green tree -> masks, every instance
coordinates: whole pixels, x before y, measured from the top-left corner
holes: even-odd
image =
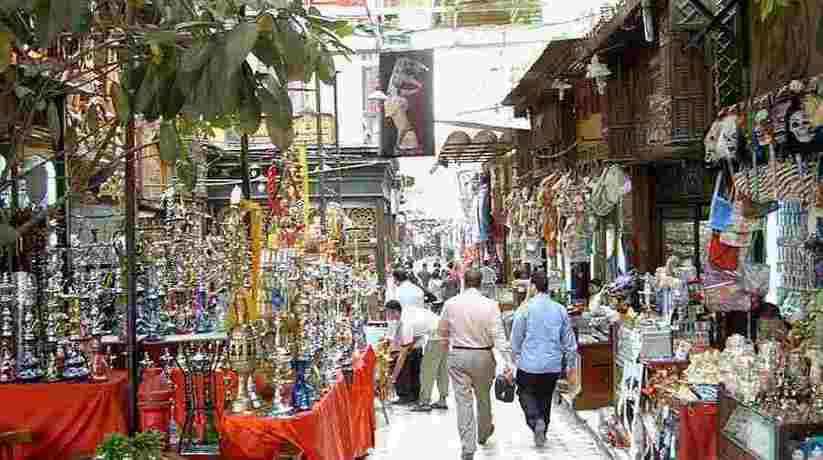
[[[0,0],[0,101],[6,114],[0,122],[0,143],[5,144],[10,159],[0,182],[2,190],[11,186],[10,173],[24,160],[25,148],[46,128],[54,146],[63,131],[64,150],[54,154],[70,163],[71,191],[57,201],[59,206],[71,193],[78,193],[89,186],[90,178],[105,179],[121,166],[125,157],[125,127],[135,116],[162,123],[157,140],[133,147],[140,150],[151,144],[159,144],[161,158],[175,165],[183,152],[181,136],[213,126],[231,127],[250,135],[264,123],[273,143],[284,151],[293,143],[292,108],[287,89],[289,81],[310,81],[314,76],[329,84],[335,76],[333,56],[352,52],[340,39],[352,32],[349,23],[323,17],[316,8],[305,8],[301,1],[275,0]],[[85,100],[83,116],[62,117],[62,103],[79,97]],[[0,235],[10,241],[37,222],[28,222],[14,234]],[[50,210],[44,210],[35,219],[44,219]]]

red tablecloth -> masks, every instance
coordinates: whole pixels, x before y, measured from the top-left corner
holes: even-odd
[[[680,424],[678,455],[678,460],[717,460],[717,454],[717,406],[713,404],[697,404],[692,406],[681,408],[679,416]]]
[[[103,383],[0,384],[0,431],[31,430],[34,443],[16,448],[14,460],[62,460],[84,455],[92,455],[99,444],[107,434],[115,432],[127,433],[126,419],[127,373],[114,371],[111,381]]]
[[[272,460],[282,444],[288,442],[302,450],[307,460],[351,460],[367,454],[367,450],[375,446],[374,377],[376,356],[370,347],[364,355],[356,361],[352,386],[342,383],[342,379],[315,405],[313,410],[290,418],[282,419],[226,415],[222,420],[221,433],[221,443],[222,457],[234,460]]]

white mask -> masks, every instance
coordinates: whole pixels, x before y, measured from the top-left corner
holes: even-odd
[[[807,113],[803,110],[798,110],[791,114],[789,121],[789,129],[794,135],[798,142],[805,143],[810,142],[812,138],[811,127],[811,122]]]
[[[735,158],[737,154],[739,134],[737,124],[737,115],[729,115],[721,121],[720,137],[719,135],[717,150],[717,157],[731,159]]]

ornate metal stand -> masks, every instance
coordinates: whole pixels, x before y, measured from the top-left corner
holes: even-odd
[[[220,451],[219,442],[219,432],[217,426],[215,375],[221,354],[225,351],[222,342],[210,342],[206,343],[196,343],[180,344],[176,361],[184,376],[184,389],[186,408],[185,421],[179,435],[178,454],[183,455],[219,455]]]

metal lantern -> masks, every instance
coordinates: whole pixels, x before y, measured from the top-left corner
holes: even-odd
[[[564,100],[565,92],[567,90],[572,89],[572,85],[565,81],[560,79],[555,79],[552,84],[552,89],[558,90],[559,94],[559,100],[562,101]]]
[[[590,63],[587,67],[587,71],[586,78],[593,79],[597,82],[598,94],[603,95],[605,94],[606,80],[611,74],[611,72],[605,64],[600,63],[599,59],[597,54],[593,55]]]

